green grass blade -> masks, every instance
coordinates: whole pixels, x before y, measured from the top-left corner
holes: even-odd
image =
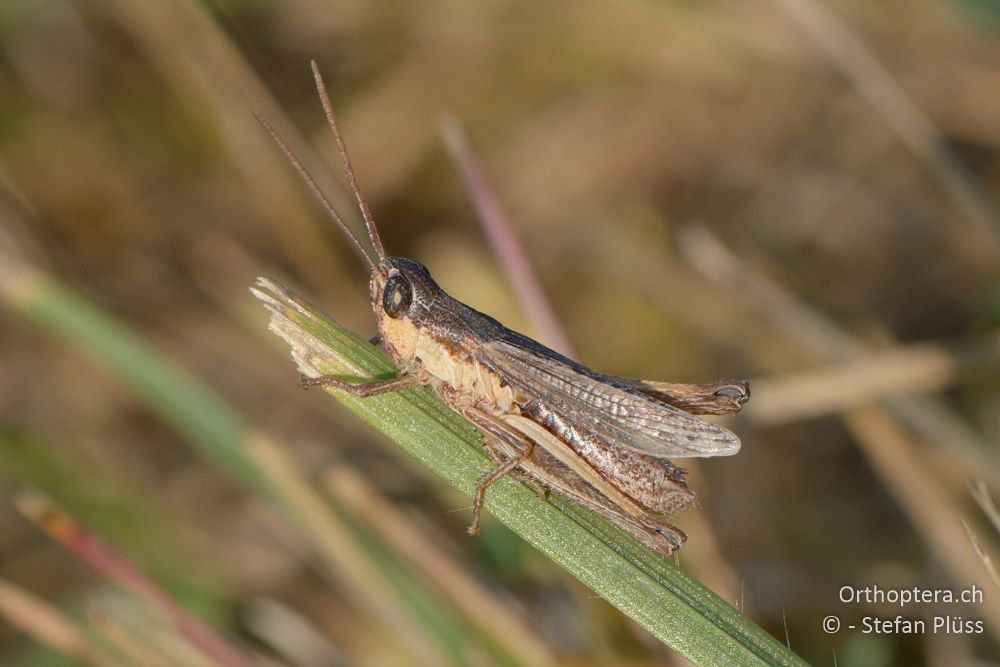
[[[487,495],[486,509],[530,543],[667,644],[699,665],[806,665],[804,661],[685,572],[591,512],[558,498],[550,502],[541,501],[535,492],[507,477],[492,484]],[[340,391],[331,391],[339,401],[465,494],[471,496],[478,480],[493,466],[482,450],[480,432],[436,397],[428,387],[422,387],[363,399]],[[392,377],[397,371],[387,356],[272,280],[260,278],[253,292],[272,311],[271,329],[288,342],[300,371],[308,375],[329,374],[367,379]]]
[[[257,471],[247,459],[241,447],[248,427],[240,414],[196,378],[150,346],[137,334],[79,294],[41,272],[25,269],[19,273],[20,286],[6,291],[7,302],[14,310],[34,324],[77,348],[130,385],[153,411],[223,468],[260,489],[264,488]]]

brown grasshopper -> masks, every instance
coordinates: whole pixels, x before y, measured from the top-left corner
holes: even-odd
[[[685,471],[666,458],[726,456],[737,453],[741,441],[727,429],[692,416],[696,414],[733,414],[749,399],[749,385],[743,381],[730,380],[712,384],[677,384],[608,376],[590,370],[447,295],[422,264],[406,258],[387,257],[367,203],[359,187],[321,75],[315,62],[311,63],[319,96],[338,147],[348,181],[360,208],[375,257],[366,250],[286,144],[263,118],[256,116],[371,269],[370,294],[382,344],[402,371],[396,378],[353,385],[332,375],[301,379],[303,387],[333,387],[364,398],[417,385],[430,385],[443,400],[485,432],[485,448],[497,465],[476,487],[470,533],[477,534],[485,492],[491,483],[509,472],[541,492],[552,490],[604,516],[649,547],[669,555],[687,539],[684,533],[657,516],[677,512],[695,500],[684,479]]]

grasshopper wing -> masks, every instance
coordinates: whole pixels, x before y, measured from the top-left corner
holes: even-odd
[[[626,386],[615,384],[613,378],[599,374],[521,335],[507,330],[502,336],[483,342],[477,354],[478,359],[511,385],[527,396],[539,399],[578,429],[609,442],[658,458],[731,456],[740,450],[740,442],[736,435],[724,428],[696,417]]]
[[[609,383],[627,390],[640,393],[694,415],[702,415],[707,414],[718,415],[737,414],[750,397],[749,383],[742,380],[730,380],[707,384],[693,384],[671,383],[614,376],[603,376]]]

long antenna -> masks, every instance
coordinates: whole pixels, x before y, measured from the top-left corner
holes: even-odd
[[[381,261],[385,259],[385,252],[367,202],[359,186],[344,142],[342,138],[333,108],[323,79],[315,60],[311,60],[311,66],[317,89],[328,123],[335,138],[342,161],[347,179],[357,201],[367,228],[369,236],[376,253]]]
[[[281,138],[267,120],[255,111],[254,116],[267,132],[318,199],[325,210],[346,234],[364,261],[374,270],[378,266],[360,242],[358,238],[351,230],[317,184],[308,171],[294,153]],[[381,251],[381,245],[376,248]],[[380,254],[380,259],[384,256]]]

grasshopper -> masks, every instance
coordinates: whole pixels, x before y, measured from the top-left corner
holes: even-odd
[[[358,184],[322,77],[315,62],[311,65],[319,97],[338,148],[348,182],[362,214],[372,251],[366,250],[301,163],[265,119],[256,117],[346,236],[371,271],[370,296],[379,332],[372,342],[380,342],[402,372],[394,378],[354,385],[334,376],[302,377],[303,387],[332,387],[363,398],[425,384],[484,433],[484,447],[497,466],[476,485],[469,534],[478,533],[485,494],[490,484],[508,473],[544,494],[552,490],[600,514],[654,550],[669,555],[686,541],[685,533],[659,518],[690,505],[695,497],[685,482],[685,471],[668,458],[727,456],[737,453],[741,442],[731,431],[692,415],[737,413],[750,396],[746,381],[730,380],[708,384],[665,383],[605,375],[592,370],[502,325],[499,321],[452,298],[438,286],[425,266],[410,259],[387,256],[366,200]]]

